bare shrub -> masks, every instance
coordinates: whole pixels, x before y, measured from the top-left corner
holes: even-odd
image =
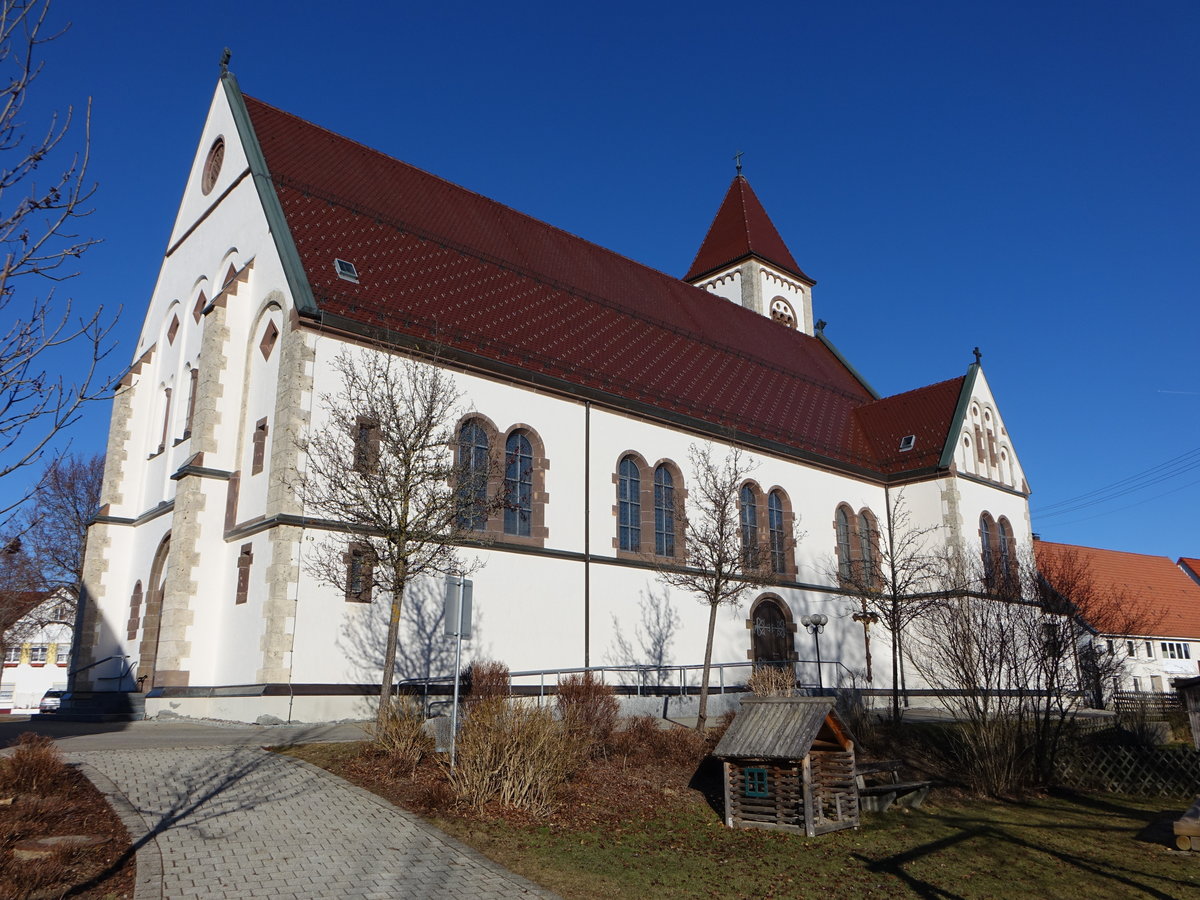
[[[788,697],[794,695],[796,680],[790,666],[786,668],[767,665],[761,665],[755,667],[746,684],[755,695],[767,697]]]
[[[492,697],[475,705],[457,739],[455,768],[449,773],[450,786],[460,799],[478,808],[494,801],[505,806],[545,815],[552,809],[557,792],[575,770],[578,754],[565,726],[547,709]]]
[[[465,674],[467,700],[474,702],[509,697],[511,693],[510,671],[507,665],[497,660],[474,661],[468,668]]]
[[[378,718],[370,732],[377,747],[386,754],[391,763],[412,776],[423,757],[434,750],[433,737],[424,730],[425,717],[419,701],[414,697],[400,696],[389,705],[385,716]]]
[[[67,769],[57,749],[49,738],[30,732],[20,735],[16,748],[0,769],[0,789],[7,793],[51,793],[62,781]]]
[[[560,681],[556,700],[559,713],[570,735],[582,745],[581,749],[592,755],[602,752],[609,743],[617,722],[619,704],[610,687],[589,671],[579,674],[570,674]]]
[[[624,728],[613,735],[612,742],[615,752],[629,760],[654,760],[682,766],[696,765],[704,756],[709,742],[704,733],[673,724],[665,728],[661,726],[661,721],[651,716],[638,716],[626,720]]]

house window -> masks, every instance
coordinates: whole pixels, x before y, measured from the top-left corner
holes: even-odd
[[[346,600],[350,602],[370,602],[372,598],[374,554],[368,544],[351,544],[345,557],[346,567]]]
[[[638,464],[632,456],[626,456],[620,461],[618,476],[618,531],[619,549],[627,551],[636,552],[640,550],[640,527],[641,513],[640,490],[640,474]]]
[[[657,556],[671,557],[675,556],[675,510],[673,477],[666,466],[661,465],[656,468],[654,478],[655,528],[655,552]]]
[[[487,501],[490,452],[489,434],[478,420],[469,420],[461,427],[459,437],[459,465],[460,507],[458,515],[459,527],[470,530],[485,530],[487,522]]]
[[[741,542],[744,565],[748,568],[756,568],[759,557],[759,534],[757,516],[757,503],[754,488],[748,483],[742,487],[740,493],[740,510]]]
[[[850,536],[849,513],[845,507],[838,507],[835,516],[838,563],[839,577],[844,581],[849,581],[852,574],[852,562]]]
[[[1135,676],[1131,678],[1132,684],[1132,688],[1134,692],[1141,692],[1142,689],[1141,680],[1139,677]]]
[[[1190,659],[1190,648],[1187,643],[1179,642],[1161,642],[1160,647],[1163,657],[1171,659]]]
[[[15,665],[19,663],[22,649],[19,644],[14,646],[9,646],[5,648],[4,665]]]
[[[361,474],[368,474],[374,471],[378,460],[378,446],[379,442],[378,425],[374,419],[359,417],[354,425],[353,466],[354,471]]]
[[[774,573],[783,575],[787,570],[787,546],[784,519],[784,502],[780,491],[774,489],[768,496],[768,525],[771,568]]]
[[[235,604],[243,604],[247,602],[251,568],[253,560],[252,544],[248,543],[241,546],[237,564],[237,578]]]
[[[767,774],[766,767],[748,767],[743,770],[744,774],[744,796],[749,797],[764,798],[769,796]]]
[[[258,420],[255,427],[253,437],[253,448],[251,474],[257,474],[262,472],[264,466],[266,442],[269,430],[267,417]]]
[[[44,644],[35,644],[30,646],[29,662],[33,665],[43,665],[47,662],[48,656],[48,645]]]
[[[1162,676],[1154,675],[1151,678],[1151,691],[1158,693],[1163,693],[1163,681]]]
[[[531,534],[533,486],[532,482],[533,456],[531,444],[523,432],[518,431],[511,434],[506,441],[506,454],[504,530],[506,534],[527,536]]]
[[[1132,640],[1126,640],[1126,648],[1127,656],[1131,658],[1136,658],[1137,654],[1137,648],[1136,643]]]
[[[1115,645],[1113,639],[1106,639],[1106,645],[1108,654],[1111,655],[1115,654]]]
[[[1145,655],[1147,659],[1151,659],[1155,658],[1153,642],[1147,639],[1144,643]]]

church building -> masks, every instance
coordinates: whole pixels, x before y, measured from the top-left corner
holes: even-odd
[[[306,557],[336,524],[312,516],[294,486],[305,465],[300,440],[329,414],[324,401],[340,387],[334,362],[345,350],[413,356],[450,372],[464,399],[462,418],[445,424],[463,441],[527,460],[515,513],[487,517],[482,540],[461,550],[474,563],[474,622],[464,659],[499,659],[532,684],[551,684],[562,669],[672,663],[674,682],[703,660],[709,610],[692,596],[668,590],[655,578],[655,558],[682,559],[680,544],[658,506],[689,489],[689,448],[709,444],[718,457],[736,445],[754,465],[740,492],[742,522],[772,555],[773,583],[717,617],[713,683],[743,684],[754,662],[794,661],[801,682],[829,686],[866,684],[867,631],[837,573],[877,555],[896,503],[944,540],[1005,561],[1031,537],[1026,479],[979,361],[942,382],[882,398],[832,344],[814,314],[814,282],[796,260],[744,176],[735,177],[685,277],[658,272],[253,98],[226,72],[217,85],[129,369],[115,393],[100,514],[89,531],[76,690],[145,690],[148,711],[243,721],[326,721],[371,715],[379,687],[388,603],[319,578]],[[442,632],[439,587],[431,582],[405,596],[397,670],[399,680],[450,675],[454,657]],[[889,634],[871,626],[874,688],[891,685]],[[827,615],[824,633],[811,636],[801,618]],[[634,684],[634,675],[610,669],[608,682]]]

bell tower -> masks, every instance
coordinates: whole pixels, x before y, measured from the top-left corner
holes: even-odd
[[[800,269],[745,177],[738,171],[684,280],[811,336],[814,332],[811,292],[815,282]]]

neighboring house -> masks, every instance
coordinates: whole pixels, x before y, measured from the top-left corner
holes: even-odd
[[[1200,559],[1193,558],[1181,557],[1176,563],[1182,570],[1186,574],[1195,582],[1200,586]]]
[[[1038,540],[1034,545],[1039,564],[1053,566],[1056,561],[1071,555],[1084,567],[1096,587],[1121,604],[1132,627],[1129,634],[1105,633],[1101,627],[1098,639],[1102,652],[1117,655],[1124,663],[1112,689],[1162,693],[1172,691],[1172,679],[1200,675],[1200,585],[1189,578],[1183,566],[1174,564],[1168,557],[1145,555],[1049,542]]]
[[[713,649],[717,664],[797,660],[801,678],[816,684],[814,638],[799,625],[806,613],[830,617],[821,644],[825,685],[842,683],[865,667],[864,629],[850,617],[857,607],[839,587],[838,570],[876,559],[888,510],[902,498],[914,522],[1003,566],[1030,536],[1026,478],[978,359],[949,380],[883,399],[836,350],[812,312],[814,281],[801,269],[744,176],[735,177],[684,279],[653,270],[248,97],[226,73],[217,86],[129,370],[115,395],[100,513],[88,535],[81,642],[79,689],[111,684],[126,664],[149,693],[147,711],[250,720],[263,715],[313,722],[367,713],[380,678],[385,604],[374,603],[360,556],[346,554],[354,588],[340,591],[313,576],[304,551],[327,537],[326,524],[307,518],[288,477],[305,465],[294,438],[324,421],[322,398],[338,389],[333,360],[346,351],[409,353],[451,370],[469,412],[453,425],[460,454],[504,454],[510,508],[477,524],[481,541],[462,552],[485,565],[474,574],[475,623],[468,657],[502,659],[514,672],[610,664],[663,593],[648,561],[680,559],[681,539],[665,511],[688,490],[690,444],[739,445],[757,465],[740,490],[743,538],[770,557],[777,582],[719,621]],[[404,602],[399,676],[448,675],[435,585],[416,585]],[[665,596],[678,619],[669,653],[677,665],[701,662],[708,615],[689,595]],[[891,683],[886,631],[874,629],[876,685]],[[841,327],[887,329],[845,310]],[[782,538],[790,525],[800,538],[794,549]]]
[[[9,624],[4,629],[4,658],[0,678],[0,713],[24,713],[37,712],[40,700],[47,691],[66,689],[69,669],[75,606],[60,593],[30,592],[11,592],[6,594],[3,606]]]

